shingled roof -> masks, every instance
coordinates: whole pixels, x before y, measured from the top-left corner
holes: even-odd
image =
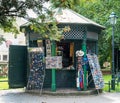
[[[78,24],[76,23],[80,24],[84,24],[93,25],[98,27],[102,29],[105,29],[105,27],[87,18],[81,15],[70,9],[66,8],[65,9],[58,8],[55,10],[55,15],[54,16],[59,23],[74,23]],[[59,10],[60,12],[60,9],[61,9],[61,13],[58,13]]]
[[[58,8],[53,10],[54,14],[54,18],[58,21],[57,22],[61,23],[65,23],[69,24],[67,23],[81,24],[92,25],[100,29],[105,29],[105,27],[87,18],[82,15],[81,15],[78,13],[70,9],[66,8],[62,9],[64,8]],[[44,5],[45,7],[49,9],[50,5],[49,1],[48,3],[47,1]],[[20,26],[25,26],[29,25],[29,22],[28,22],[23,25]],[[32,17],[33,13],[31,15],[31,12],[29,13]],[[46,22],[51,22],[48,20],[46,20]]]

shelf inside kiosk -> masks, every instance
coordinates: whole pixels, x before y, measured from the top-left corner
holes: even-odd
[[[57,42],[57,46],[56,50],[57,56],[62,56],[62,65],[63,69],[74,70],[73,64],[74,58],[73,60],[74,56],[74,50],[73,52],[74,48],[74,43],[69,42],[67,43]]]

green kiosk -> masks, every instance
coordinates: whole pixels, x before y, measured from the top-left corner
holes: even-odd
[[[96,54],[97,56],[98,50],[98,36],[101,35],[101,31],[105,29],[104,27],[81,15],[67,8],[62,10],[62,14],[60,15],[55,15],[56,20],[59,22],[58,27],[60,28],[64,28],[65,26],[69,26],[70,30],[66,32],[63,32],[64,37],[65,38],[60,41],[51,41],[47,39],[40,39],[40,34],[38,34],[31,30],[27,24],[22,25],[21,28],[25,28],[25,32],[27,48],[29,48],[28,53],[27,51],[28,57],[27,58],[28,62],[26,63],[27,71],[26,69],[27,75],[26,79],[27,81],[26,86],[28,86],[31,79],[31,83],[30,86],[36,80],[40,80],[40,79],[39,75],[43,76],[42,80],[42,88],[51,88],[49,89],[55,92],[58,88],[76,88],[76,82],[77,66],[77,62],[76,51],[81,50],[85,53],[84,54],[83,58],[88,56],[86,55],[89,54]],[[36,54],[42,56],[43,64],[42,64],[44,68],[41,75],[41,71],[40,74],[31,74],[33,76],[37,75],[33,79],[32,77],[30,78],[30,68],[34,68],[33,63],[34,62],[35,64],[35,57],[34,60],[29,52],[29,50],[31,50],[35,48],[42,48],[42,52],[40,52],[44,54]],[[88,69],[87,65],[83,65],[83,83],[84,81],[83,86],[84,86],[83,90],[87,90],[89,88],[95,88],[94,81],[94,79],[91,83],[92,75],[88,80]],[[28,89],[32,89],[35,87],[29,86],[30,88]],[[32,60],[34,61],[30,61],[30,59]]]

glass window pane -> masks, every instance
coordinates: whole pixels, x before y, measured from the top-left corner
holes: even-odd
[[[7,55],[3,55],[3,61],[7,61]]]

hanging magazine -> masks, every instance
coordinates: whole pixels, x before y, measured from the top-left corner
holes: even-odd
[[[90,68],[93,78],[96,90],[97,89],[102,89],[104,87],[104,83],[101,70],[100,71],[100,67],[97,55],[93,54],[94,55],[87,54],[87,56],[89,63]]]

